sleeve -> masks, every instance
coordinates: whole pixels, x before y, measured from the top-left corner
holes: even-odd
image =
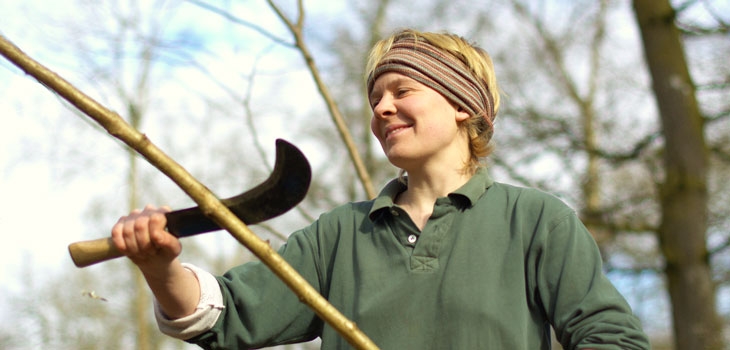
[[[307,341],[315,338],[321,333],[322,322],[310,308],[305,304],[263,263],[257,261],[234,267],[223,275],[216,278],[220,288],[225,306],[212,329],[186,341],[207,349],[219,349],[255,348]],[[309,284],[319,291],[320,282],[316,256],[316,244],[307,236],[306,229],[292,234],[285,245],[279,250],[279,254],[306,279]]]
[[[558,341],[567,349],[649,349],[649,343],[638,318],[634,316],[628,303],[603,273],[600,253],[594,240],[573,210],[561,203],[556,206],[558,210],[543,212],[543,216],[549,219],[542,220],[535,239],[536,254],[531,255],[536,260],[532,263],[535,268],[534,277],[541,303],[555,330]]]
[[[212,328],[216,322],[223,308],[223,300],[221,291],[217,281],[213,275],[193,265],[184,263],[183,266],[194,273],[199,282],[201,295],[200,300],[194,313],[188,316],[177,319],[169,319],[161,310],[158,302],[154,299],[154,307],[155,315],[160,331],[165,334],[175,338],[184,340],[198,335]]]

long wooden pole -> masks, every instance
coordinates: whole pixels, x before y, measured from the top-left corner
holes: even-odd
[[[321,318],[331,326],[352,345],[359,349],[377,349],[376,345],[351,321],[343,315],[323,297],[266,242],[259,238],[212,193],[181,166],[163,152],[142,133],[132,127],[120,116],[89,97],[52,71],[31,58],[0,34],[0,54],[45,86],[55,92],[103,127],[108,133],[122,141],[146,158],[149,162],[172,180],[195,201],[204,213],[225,229],[237,240],[245,246],[273,271],[291,290]]]

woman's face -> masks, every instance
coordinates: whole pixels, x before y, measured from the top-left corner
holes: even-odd
[[[370,98],[373,115],[371,122],[371,130],[380,143],[383,150],[392,164],[409,172],[433,165],[442,166],[453,163],[460,169],[469,158],[468,138],[457,124],[469,117],[468,113],[461,110],[436,91],[408,77],[397,73],[390,72],[382,75],[375,81]]]

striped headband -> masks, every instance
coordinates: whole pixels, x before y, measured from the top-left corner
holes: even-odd
[[[472,115],[483,116],[491,130],[494,118],[494,106],[493,99],[486,85],[477,80],[465,64],[456,58],[443,52],[426,41],[407,38],[395,42],[367,79],[368,97],[372,91],[375,80],[381,75],[388,72],[400,73],[419,82],[433,89]]]

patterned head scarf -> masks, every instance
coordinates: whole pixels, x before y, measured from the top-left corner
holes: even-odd
[[[384,73],[393,72],[404,75],[419,82],[433,89],[466,111],[471,115],[483,117],[491,130],[494,119],[494,102],[486,84],[475,77],[465,63],[425,41],[408,37],[394,43],[375,68],[367,80],[368,96],[372,91],[375,80]]]

